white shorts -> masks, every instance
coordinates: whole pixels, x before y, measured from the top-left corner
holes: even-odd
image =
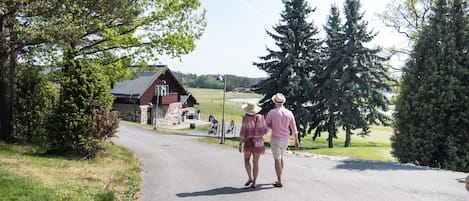
[[[277,160],[282,159],[285,154],[289,142],[287,141],[278,140],[274,139],[271,139],[271,149],[273,156],[274,159]]]

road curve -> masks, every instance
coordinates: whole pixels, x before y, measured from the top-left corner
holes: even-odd
[[[371,201],[469,201],[469,192],[466,192],[464,183],[465,173],[384,163],[350,160],[334,160],[322,158],[289,155],[286,159],[283,188],[274,188],[270,185],[275,179],[275,174],[272,155],[267,153],[260,158],[260,170],[257,189],[250,189],[243,186],[247,178],[244,168],[242,155],[235,149],[216,144],[207,144],[198,141],[199,136],[191,135],[167,135],[157,134],[139,127],[124,124],[120,127],[114,142],[129,148],[137,154],[143,164],[143,181],[141,201],[168,201],[177,200],[200,201],[220,200],[227,201],[243,200],[260,201]]]

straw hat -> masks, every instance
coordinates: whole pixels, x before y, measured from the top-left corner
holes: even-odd
[[[253,115],[259,112],[262,108],[258,106],[256,102],[252,101],[250,101],[246,102],[246,103],[242,105],[242,108],[247,114],[252,115]]]
[[[280,103],[282,104],[286,102],[286,100],[285,96],[281,93],[279,93],[275,94],[272,98],[272,101],[277,104],[277,103],[280,104]]]

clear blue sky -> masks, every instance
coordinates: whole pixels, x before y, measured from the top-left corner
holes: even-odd
[[[202,6],[207,11],[206,15],[207,25],[206,29],[201,39],[196,42],[197,47],[194,51],[187,55],[183,55],[180,59],[171,59],[168,57],[162,57],[158,63],[167,64],[172,71],[178,71],[184,73],[193,73],[198,75],[209,74],[230,74],[248,77],[264,77],[268,75],[256,67],[251,63],[259,61],[258,57],[267,55],[266,47],[276,49],[273,39],[265,33],[266,30],[272,31],[272,27],[279,23],[280,17],[280,13],[284,8],[281,0],[201,0]],[[378,45],[382,47],[399,46],[406,45],[406,41],[391,29],[384,27],[375,14],[384,11],[386,4],[392,0],[361,0],[361,11],[365,13],[365,20],[369,22],[368,28],[373,30],[379,34],[370,45]],[[331,4],[335,3],[339,7],[342,13],[344,0],[309,0],[309,4],[312,8],[316,7],[316,11],[310,16],[314,21],[315,25],[321,30],[329,13]],[[322,32],[319,37],[323,38]]]

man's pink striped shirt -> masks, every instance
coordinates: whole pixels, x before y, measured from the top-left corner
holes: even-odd
[[[297,136],[298,131],[297,130],[295,119],[293,113],[282,105],[269,111],[266,117],[266,122],[268,126],[272,129],[272,139],[284,141],[288,142],[290,138],[290,129],[295,136]]]

